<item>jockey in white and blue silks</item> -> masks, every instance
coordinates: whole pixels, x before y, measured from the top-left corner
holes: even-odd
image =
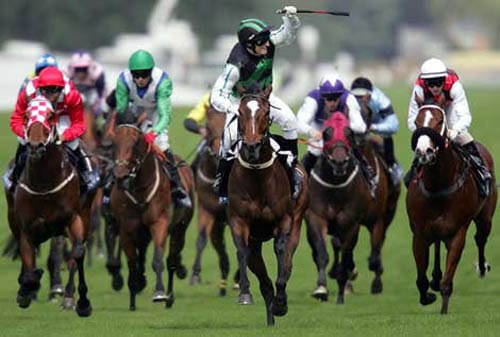
[[[371,112],[370,126],[370,130],[383,138],[384,158],[388,166],[392,181],[394,185],[398,185],[404,173],[395,158],[394,151],[394,145],[392,135],[396,133],[399,129],[399,122],[397,116],[394,111],[391,101],[379,88],[375,87],[369,79],[364,77],[358,77],[351,83],[351,93],[357,98],[360,105],[365,105]]]
[[[216,180],[214,187],[218,190],[220,203],[224,204],[228,202],[227,195],[227,183],[234,156],[231,152],[231,148],[237,141],[237,117],[240,99],[239,88],[246,89],[253,85],[258,84],[262,89],[272,84],[273,61],[276,47],[280,47],[291,44],[296,36],[296,32],[301,23],[296,14],[296,8],[291,5],[284,8],[283,24],[279,29],[271,31],[270,26],[258,19],[246,19],[241,21],[238,30],[238,42],[233,48],[228,58],[223,71],[216,81],[212,89],[210,102],[216,110],[227,113],[226,124],[221,143],[221,153]],[[297,196],[299,191],[302,177],[295,169],[296,159],[298,153],[297,146],[297,123],[295,115],[285,102],[272,94],[269,98],[270,104],[270,118],[281,127],[285,141],[280,145],[282,150],[291,152],[289,172],[293,188],[293,197]]]

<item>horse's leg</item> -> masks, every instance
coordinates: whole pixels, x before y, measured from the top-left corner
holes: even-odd
[[[330,278],[335,279],[337,278],[339,272],[340,264],[340,256],[341,246],[340,239],[336,236],[332,236],[330,241],[333,249],[334,256],[334,260],[332,266],[329,271],[328,274]]]
[[[200,206],[198,210],[198,235],[196,243],[196,253],[195,258],[192,269],[192,275],[190,279],[190,285],[200,284],[201,282],[200,271],[201,273],[201,259],[202,253],[207,243],[207,237],[213,228],[214,218],[210,213]]]
[[[50,252],[47,261],[47,268],[49,272],[50,278],[50,283],[49,300],[52,300],[59,296],[64,294],[64,288],[62,284],[61,273],[61,266],[63,262],[64,236],[56,236],[51,239],[50,244]]]
[[[152,267],[156,275],[156,281],[155,290],[152,298],[153,302],[159,302],[166,301],[167,297],[165,293],[165,289],[162,277],[164,269],[164,261],[163,261],[165,246],[168,230],[168,221],[165,216],[159,218],[156,222],[151,228],[151,235],[154,247]]]
[[[428,305],[432,303],[436,300],[436,296],[433,292],[428,292],[429,286],[429,281],[426,274],[429,262],[429,242],[420,236],[414,233],[412,246],[414,258],[416,264],[417,272],[417,277],[416,284],[419,291],[420,297],[420,303],[423,305]]]
[[[341,260],[339,273],[337,278],[338,290],[336,304],[344,304],[345,300],[345,290],[347,282],[349,278],[349,272],[354,269],[354,263],[353,252],[355,247],[357,243],[359,232],[359,224],[353,224],[348,233],[345,233],[345,237],[339,236],[341,242],[343,241],[341,254]]]
[[[481,278],[485,276],[490,269],[490,267],[486,260],[485,255],[485,248],[488,237],[490,233],[492,224],[491,223],[491,217],[485,218],[487,217],[479,218],[479,217],[474,220],[476,225],[476,233],[474,237],[478,251],[478,264],[477,269]]]
[[[284,306],[283,308],[283,303],[275,303],[278,302],[274,298],[274,290],[271,279],[269,278],[262,255],[262,242],[250,239],[249,246],[248,267],[258,278],[261,293],[265,301],[267,322],[268,326],[274,326],[274,315],[283,316],[286,312],[286,295],[285,293]],[[282,247],[278,249],[283,250],[283,255],[285,249],[283,240],[279,243]]]
[[[103,242],[101,229],[102,227],[101,218],[101,214],[102,188],[98,188],[94,200],[94,209],[91,214],[92,218],[92,222],[95,226],[95,235],[97,250],[97,256],[102,259],[104,256]]]
[[[133,239],[130,237],[130,233],[125,233],[122,229],[120,232],[120,241],[123,249],[127,258],[127,262],[129,270],[128,282],[129,294],[129,310],[133,311],[136,310],[136,295],[138,292],[138,280],[137,255],[136,248],[133,243]]]
[[[210,233],[210,238],[213,245],[218,255],[219,259],[219,266],[221,273],[221,279],[219,285],[219,296],[225,296],[227,287],[227,279],[229,272],[229,259],[225,243],[224,233],[225,223],[218,219],[215,223],[213,228]]]
[[[436,291],[440,291],[440,284],[442,277],[442,273],[440,265],[440,240],[436,240],[434,243],[434,262],[432,274],[432,278],[430,282],[430,286],[432,290]]]
[[[247,269],[248,257],[250,253],[248,245],[248,240],[249,234],[247,226],[240,218],[234,219],[231,225],[233,240],[237,249],[237,254],[239,273],[239,283],[240,293],[238,299],[238,304],[253,304],[252,296],[249,290],[250,286],[247,273]]]
[[[372,225],[368,227],[370,231],[370,236],[371,250],[370,255],[368,259],[368,264],[369,270],[373,271],[375,275],[371,285],[371,294],[377,294],[382,293],[383,289],[383,284],[381,278],[383,271],[383,267],[381,257],[381,252],[382,248],[385,238],[385,230],[386,228],[383,219],[379,219]]]
[[[79,298],[75,310],[80,317],[87,317],[91,315],[92,309],[90,301],[87,297],[88,288],[85,279],[84,268],[85,248],[84,244],[85,236],[85,231],[84,224],[80,216],[76,216],[69,227],[68,234],[69,238],[72,243],[72,249],[71,256],[72,264],[76,264],[78,271],[78,288]],[[72,268],[74,273],[75,265],[70,267]]]
[[[181,260],[181,252],[184,246],[186,230],[189,223],[183,219],[181,221],[170,225],[170,236],[169,251],[167,259],[168,278],[166,307],[169,308],[174,304],[175,296],[173,291],[174,273],[181,279],[185,278],[187,273],[185,266],[182,265]]]
[[[41,273],[39,276],[35,271],[35,252],[29,240],[24,233],[21,233],[19,240],[19,247],[22,264],[21,271],[18,280],[20,287],[17,296],[17,303],[22,308],[28,308],[33,298],[33,293],[36,293],[40,287],[40,281]]]
[[[105,215],[105,240],[107,251],[107,257],[106,268],[108,272],[112,277],[112,288],[117,291],[121,290],[123,287],[123,278],[120,272],[121,268],[121,249],[120,244],[118,240],[118,234],[115,220],[112,218],[111,214],[104,212],[103,215]],[[107,216],[104,214],[108,214]]]
[[[465,243],[466,234],[467,230],[466,226],[462,226],[458,231],[454,237],[449,240],[446,240],[445,243],[448,251],[446,259],[446,268],[445,273],[441,282],[441,287],[442,303],[441,314],[447,314],[449,301],[453,290],[453,278],[463,250]]]
[[[317,286],[315,290],[313,291],[312,296],[322,301],[327,301],[329,293],[327,286],[326,270],[328,263],[328,253],[326,247],[325,241],[327,226],[327,222],[312,214],[308,214],[307,229],[307,238],[312,251],[312,255],[318,271]]]

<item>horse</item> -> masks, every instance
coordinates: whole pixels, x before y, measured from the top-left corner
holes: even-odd
[[[174,272],[178,274],[181,267],[181,251],[184,245],[185,232],[193,214],[193,207],[187,208],[178,206],[174,207],[171,199],[169,175],[163,167],[155,152],[149,149],[140,128],[133,124],[124,123],[117,126],[115,130],[114,141],[115,150],[113,174],[115,178],[115,183],[111,192],[111,209],[119,230],[119,240],[127,259],[129,269],[128,284],[130,294],[129,309],[136,310],[135,298],[137,293],[146,287],[145,268],[146,247],[151,240],[154,246],[153,263],[153,269],[156,274],[156,283],[152,301],[157,302],[165,302],[168,309],[174,304],[173,281]],[[185,190],[193,197],[194,193],[193,175],[189,166],[180,166],[179,171]],[[164,267],[163,259],[166,242],[168,234],[170,237],[169,253],[167,259],[168,281],[166,294],[162,278],[162,274]]]
[[[345,290],[348,280],[353,280],[357,274],[354,261],[353,254],[359,235],[360,225],[366,226],[370,233],[371,251],[368,259],[369,269],[375,273],[371,286],[371,294],[381,293],[383,289],[381,276],[383,272],[381,253],[387,229],[393,219],[401,187],[392,185],[387,168],[383,164],[382,158],[374,149],[371,141],[361,141],[361,145],[354,145],[355,140],[346,115],[341,112],[334,112],[324,124],[323,137],[324,143],[323,152],[309,175],[308,187],[310,202],[305,214],[308,241],[312,249],[313,258],[318,270],[317,288],[313,292],[312,296],[322,301],[327,301],[329,294],[326,281],[326,269],[328,262],[328,255],[325,243],[326,236],[330,235],[334,246],[335,260],[330,275],[338,280],[337,304],[345,304]],[[374,198],[370,193],[370,188],[366,179],[361,173],[360,164],[353,152],[353,146],[361,146],[361,151],[375,170],[377,185]],[[339,262],[339,254],[343,255]]]
[[[227,291],[227,279],[229,272],[229,259],[226,248],[224,236],[224,230],[227,222],[226,217],[225,206],[218,203],[218,197],[213,188],[213,184],[215,180],[221,136],[225,123],[225,115],[210,107],[207,112],[206,131],[207,129],[206,143],[198,156],[196,160],[195,175],[195,179],[197,195],[198,217],[198,235],[196,243],[196,253],[194,262],[192,268],[192,274],[190,280],[190,284],[198,284],[202,281],[200,276],[201,268],[201,256],[207,242],[207,237],[209,237],[218,255],[221,278],[219,285],[219,296],[225,296]]]
[[[277,157],[276,151],[271,144],[276,142],[270,138],[270,109],[269,96],[272,89],[270,85],[263,92],[243,94],[239,106],[238,127],[239,139],[238,143],[239,151],[229,174],[227,215],[237,249],[240,277],[240,288],[239,303],[246,303],[250,298],[247,265],[258,278],[262,295],[265,301],[267,322],[268,327],[274,325],[276,316],[284,316],[288,310],[286,286],[291,274],[293,256],[299,241],[301,224],[307,203],[307,188],[304,178],[301,191],[296,201],[292,201],[291,188],[285,167]],[[276,285],[276,293],[267,272],[262,253],[262,243],[274,238],[274,251],[277,258],[278,266]]]
[[[78,270],[78,288],[79,298],[76,304],[76,312],[81,317],[90,316],[92,311],[91,303],[87,296],[88,289],[85,278],[84,271],[85,244],[90,232],[90,211],[94,196],[93,192],[87,193],[86,197],[81,197],[79,178],[75,168],[71,163],[63,144],[58,140],[55,115],[51,109],[42,109],[50,104],[47,100],[39,98],[31,101],[26,112],[28,120],[25,140],[27,148],[27,156],[26,165],[13,192],[6,192],[8,208],[8,220],[11,231],[18,243],[22,266],[18,281],[20,286],[17,296],[17,303],[22,308],[28,308],[40,285],[41,271],[36,269],[35,250],[39,245],[49,239],[65,234],[69,237],[72,247],[68,265],[70,274],[65,290],[63,306],[67,308],[74,308],[74,277]],[[49,263],[49,270],[55,267]]]
[[[485,256],[485,246],[490,233],[497,200],[497,193],[494,172],[494,163],[490,152],[480,143],[476,142],[479,152],[492,175],[489,194],[485,199],[481,198],[472,172],[473,168],[460,146],[453,143],[447,136],[448,125],[445,112],[439,104],[425,104],[421,102],[415,122],[416,128],[412,136],[411,145],[418,164],[417,174],[408,187],[406,199],[406,209],[413,236],[412,248],[417,271],[417,279],[416,283],[419,293],[419,300],[422,305],[428,305],[436,301],[436,295],[429,291],[429,284],[432,290],[440,291],[442,298],[441,314],[448,314],[449,301],[453,290],[453,278],[464,248],[467,230],[473,220],[476,226],[475,242],[478,248],[480,277],[484,277],[488,268]],[[433,280],[429,283],[426,273],[429,262],[429,248],[433,243],[436,247]],[[446,265],[444,276],[440,270],[439,247],[442,241],[447,249]]]

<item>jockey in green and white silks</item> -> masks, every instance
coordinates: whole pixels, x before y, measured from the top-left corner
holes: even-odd
[[[192,205],[189,197],[182,187],[173,155],[170,149],[168,133],[168,128],[170,124],[172,115],[171,99],[172,89],[172,81],[166,72],[155,66],[154,59],[150,53],[144,50],[138,50],[132,54],[129,60],[129,68],[121,72],[118,78],[115,92],[117,117],[119,118],[121,114],[130,113],[135,113],[139,115],[145,112],[147,116],[146,120],[141,123],[140,127],[144,134],[145,139],[148,144],[154,143],[164,152],[170,165],[166,166],[169,172],[173,183],[172,195],[182,206],[189,207]]]
[[[296,37],[296,31],[300,25],[300,21],[296,14],[296,8],[292,6],[286,6],[284,10],[283,23],[277,30],[271,30],[267,24],[258,19],[246,19],[241,21],[238,30],[238,42],[233,48],[228,58],[223,71],[214,84],[211,94],[211,105],[219,111],[227,113],[226,124],[221,145],[221,158],[217,174],[216,188],[218,189],[221,203],[227,203],[227,180],[232,161],[229,159],[231,147],[237,142],[237,117],[240,99],[238,89],[242,88],[244,90],[256,83],[262,88],[272,84],[272,71],[275,48],[291,44]],[[287,104],[279,98],[271,93],[269,99],[271,107],[269,116],[281,127],[285,141],[281,146],[282,150],[290,151],[290,166],[296,179],[292,178],[293,193],[295,198],[300,188],[300,178],[294,169],[297,155],[297,121],[295,115]]]

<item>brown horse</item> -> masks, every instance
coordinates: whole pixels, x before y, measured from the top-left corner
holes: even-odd
[[[314,260],[318,270],[317,288],[313,291],[313,296],[326,302],[329,293],[326,284],[326,269],[328,261],[328,255],[325,243],[326,236],[331,234],[335,253],[335,262],[332,273],[337,280],[338,286],[337,304],[343,304],[346,282],[356,273],[353,252],[357,242],[360,225],[365,225],[370,232],[371,252],[368,260],[370,268],[375,274],[370,291],[375,294],[382,292],[383,287],[381,277],[383,271],[381,252],[385,237],[386,231],[394,216],[400,190],[399,186],[393,186],[389,179],[387,168],[383,164],[382,160],[370,141],[365,141],[361,145],[363,153],[376,172],[377,186],[374,199],[370,194],[370,188],[365,178],[361,173],[360,164],[353,153],[354,139],[347,117],[342,112],[335,112],[324,124],[323,138],[324,142],[323,153],[311,172],[309,180],[309,188],[310,204],[305,214],[308,241],[312,248]],[[342,255],[339,263],[338,254]]]
[[[432,304],[436,299],[436,294],[428,292],[429,282],[426,273],[429,262],[429,246],[434,243],[436,247],[434,270],[431,285],[433,290],[440,291],[442,296],[441,314],[446,314],[453,287],[453,278],[465,244],[466,232],[472,220],[476,225],[475,241],[478,248],[480,277],[484,276],[487,270],[485,255],[485,246],[490,232],[497,199],[497,191],[495,187],[494,166],[492,156],[485,147],[477,143],[479,151],[492,176],[490,184],[490,194],[484,199],[479,196],[478,189],[473,176],[472,167],[459,145],[452,143],[447,136],[447,125],[445,112],[439,105],[428,104],[420,106],[415,122],[417,127],[412,137],[412,147],[415,157],[418,161],[418,174],[409,184],[406,200],[406,207],[410,225],[413,235],[413,252],[417,270],[417,285],[419,292],[421,305]],[[446,268],[442,276],[439,267],[439,243],[443,241],[447,249]]]
[[[70,275],[65,291],[65,307],[72,307],[75,288],[74,283],[75,273],[78,269],[78,286],[79,298],[76,305],[76,313],[82,317],[90,316],[92,309],[87,294],[87,287],[84,274],[85,243],[89,234],[90,211],[94,195],[89,193],[84,200],[80,200],[79,178],[75,168],[70,162],[66,150],[58,139],[53,111],[49,109],[40,109],[41,106],[49,106],[51,102],[37,98],[30,102],[27,112],[28,122],[26,136],[26,143],[28,155],[26,165],[13,194],[7,194],[9,227],[18,242],[22,265],[21,271],[18,281],[20,286],[16,300],[21,308],[29,307],[33,295],[40,286],[40,273],[36,271],[35,248],[50,238],[66,234],[72,243],[72,249],[69,264]],[[35,103],[40,101],[40,106]]]
[[[224,230],[227,222],[226,217],[225,206],[218,203],[218,197],[213,188],[213,184],[215,180],[221,137],[225,122],[225,114],[219,112],[212,108],[207,111],[206,126],[207,134],[205,138],[206,143],[198,156],[196,160],[195,176],[197,196],[198,214],[198,237],[196,243],[196,251],[195,260],[192,268],[193,272],[190,281],[191,284],[197,284],[201,282],[200,271],[201,273],[201,254],[207,243],[207,237],[209,237],[219,257],[219,266],[221,274],[221,280],[219,284],[219,296],[226,296],[227,280],[229,272],[229,259],[226,248],[224,236]]]
[[[240,274],[240,303],[248,302],[249,295],[249,283],[247,273],[247,265],[259,280],[260,288],[266,307],[267,325],[274,325],[274,316],[283,316],[288,312],[286,285],[291,273],[293,255],[298,244],[303,213],[307,204],[307,188],[304,180],[301,192],[296,202],[291,199],[291,189],[286,170],[282,163],[276,159],[277,154],[273,148],[270,132],[270,104],[268,99],[271,90],[271,86],[262,93],[254,94],[244,94],[240,102],[238,122],[239,138],[239,153],[230,173],[228,189],[229,202],[227,212],[237,250]],[[276,284],[276,293],[267,272],[262,253],[262,243],[274,238],[274,251],[277,257],[278,269]]]
[[[130,293],[130,310],[135,310],[136,306],[135,301],[136,294],[145,288],[146,284],[145,271],[145,261],[147,244],[152,240],[154,245],[153,262],[153,269],[156,274],[156,282],[153,302],[166,302],[166,307],[170,307],[174,304],[173,281],[174,274],[181,265],[181,251],[184,245],[185,232],[193,214],[193,208],[173,207],[170,192],[170,183],[168,175],[154,151],[150,151],[140,129],[132,124],[121,124],[116,128],[114,137],[115,151],[115,165],[113,172],[116,180],[111,193],[111,208],[119,229],[119,236],[121,245],[126,255],[129,269],[128,285]],[[178,169],[185,188],[193,198],[194,191],[193,175],[189,166],[183,166]],[[168,279],[167,292],[165,293],[162,275],[164,267],[163,258],[168,234],[170,237],[169,255],[167,259]]]

